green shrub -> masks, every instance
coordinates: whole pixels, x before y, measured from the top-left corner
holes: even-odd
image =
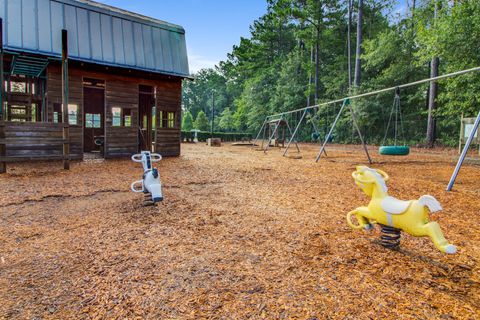
[[[213,137],[218,138],[225,142],[248,141],[252,140],[252,135],[249,133],[234,133],[218,132],[214,132]],[[193,142],[194,136],[195,136],[194,132],[186,131],[181,131],[181,137],[182,141]],[[210,131],[201,131],[197,133],[197,138],[199,142],[204,142],[212,136]]]

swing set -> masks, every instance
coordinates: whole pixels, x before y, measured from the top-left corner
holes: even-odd
[[[480,67],[467,69],[396,86],[360,94],[289,111],[267,116],[260,129],[255,139],[254,146],[263,132],[262,143],[262,149],[266,152],[280,125],[282,119],[286,121],[286,125],[288,129],[289,137],[287,145],[282,156],[287,156],[291,144],[294,143],[298,154],[300,151],[297,138],[299,130],[311,110],[314,114],[309,120],[313,123],[315,122],[311,120],[317,118],[320,107],[334,105],[341,102],[341,107],[334,120],[327,135],[324,140],[318,139],[320,149],[315,159],[316,163],[320,161],[322,154],[327,155],[325,149],[327,143],[331,141],[332,136],[338,121],[343,113],[346,109],[350,110],[350,114],[353,125],[359,137],[368,161],[372,165],[372,161],[367,146],[358,125],[355,113],[351,104],[351,100],[372,96],[391,91],[395,91],[394,101],[388,122],[382,145],[379,149],[379,154],[393,156],[405,156],[410,153],[410,149],[405,140],[400,100],[400,89],[438,81],[444,79],[480,71]],[[464,148],[446,190],[450,191],[466,156],[469,147],[480,124],[480,111],[472,128],[470,136],[467,140]],[[393,145],[385,145],[391,124],[393,129]],[[263,148],[263,141],[266,137],[266,127],[271,128],[273,123],[277,123],[273,127],[266,146]],[[298,120],[292,126],[287,119],[288,117]],[[314,126],[315,134],[319,139],[318,129]],[[398,144],[399,137],[403,140],[403,144]]]
[[[291,134],[291,129],[287,121],[282,117],[274,119],[266,119],[263,124],[259,135],[262,134],[261,143],[260,148],[256,149],[259,151],[264,151],[265,154],[270,147],[284,147],[285,141],[289,134]],[[257,141],[259,137],[254,140],[253,144],[255,147]]]

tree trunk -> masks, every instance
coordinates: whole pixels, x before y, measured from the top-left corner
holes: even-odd
[[[319,92],[319,65],[320,65],[319,61],[320,37],[320,32],[319,27],[317,27],[316,31],[316,35],[315,54],[315,86],[314,103],[317,104]]]
[[[348,15],[347,36],[347,51],[348,67],[348,84],[349,90],[351,89],[352,85],[352,74],[351,53],[351,35],[352,15],[352,0],[348,0]]]
[[[414,28],[415,26],[415,20],[414,22],[415,14],[416,4],[416,0],[413,0],[411,14],[411,21],[412,19],[411,24],[412,32],[415,32]]]
[[[355,69],[354,86],[356,87],[360,86],[361,80],[361,53],[362,39],[363,41],[362,34],[362,30],[363,8],[363,0],[358,0],[358,6],[357,29],[357,35],[356,52]]]
[[[436,139],[436,120],[434,116],[434,110],[436,109],[437,89],[437,82],[430,82],[429,92],[428,99],[428,111],[427,130],[427,134],[426,141],[429,148],[433,147]],[[433,57],[431,61],[430,68],[430,77],[438,77],[439,61],[439,57]],[[434,14],[434,25],[437,18],[438,5],[437,1],[435,1]]]
[[[311,87],[313,78],[312,75],[312,71],[310,67],[309,69],[309,73],[308,88],[307,105],[307,107],[310,106],[311,102]],[[310,63],[313,63],[314,59],[314,49],[312,44],[310,52]]]
[[[437,90],[438,86],[436,82],[430,82],[429,92],[428,99],[428,110],[427,133],[427,143],[428,147],[433,147],[436,139],[436,120],[434,115],[434,111],[436,107]],[[431,62],[430,69],[430,77],[438,77],[439,61],[439,57],[434,57]]]

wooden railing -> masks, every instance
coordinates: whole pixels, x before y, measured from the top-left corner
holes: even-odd
[[[70,155],[64,153],[64,146],[69,146],[69,140],[64,139],[64,128],[68,128],[68,124],[59,123],[27,122],[0,121],[0,173],[6,172],[6,162],[52,160],[60,160],[69,161]]]

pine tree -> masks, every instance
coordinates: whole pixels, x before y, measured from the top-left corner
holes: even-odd
[[[194,123],[195,130],[196,129],[203,131],[208,131],[209,129],[209,123],[208,119],[203,111],[200,111],[197,115],[197,117]]]
[[[191,131],[193,128],[193,118],[190,112],[188,111],[186,111],[183,116],[182,125],[182,130],[187,131]]]
[[[227,131],[231,131],[233,129],[234,125],[234,119],[233,114],[230,109],[229,107],[228,107],[224,109],[220,116],[219,125],[219,127],[223,130]]]

